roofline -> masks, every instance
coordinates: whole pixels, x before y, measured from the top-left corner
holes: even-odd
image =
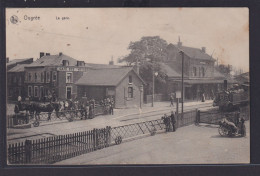
[[[145,81],[138,75],[136,71],[132,68],[131,70],[127,72],[124,76],[118,83],[118,84],[115,85],[118,86],[125,78],[129,73],[129,72],[133,71],[141,81],[144,85],[146,85]]]

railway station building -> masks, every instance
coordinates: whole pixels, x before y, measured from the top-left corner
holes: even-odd
[[[166,73],[168,77],[167,86],[167,90],[165,90],[166,95],[170,94],[177,91],[181,91],[182,77],[182,55],[179,53],[182,51],[184,55],[184,59],[183,60],[184,64],[183,68],[184,76],[184,99],[189,100],[198,100],[201,98],[201,94],[204,93],[207,100],[213,98],[216,93],[223,88],[224,84],[224,80],[228,80],[227,81],[229,85],[235,83],[233,79],[230,78],[219,72],[215,65],[215,61],[216,61],[213,57],[206,53],[206,48],[202,47],[201,49],[184,46],[182,44],[179,39],[179,41],[176,45],[172,44],[169,44],[166,51],[167,53],[167,57],[161,65],[162,68]]]

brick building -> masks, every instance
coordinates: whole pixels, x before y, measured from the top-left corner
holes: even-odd
[[[89,67],[83,61],[79,61],[75,59],[61,53],[57,55],[51,55],[47,53],[40,53],[40,58],[31,64],[25,67],[25,79],[26,95],[31,97],[34,100],[42,100],[54,92],[59,99],[69,99],[75,97],[77,93],[77,88],[74,83],[78,80]]]
[[[7,77],[7,87],[8,87],[7,91],[7,95],[8,99],[13,100],[17,100],[17,98],[19,95],[24,97],[26,94],[24,86],[24,79],[25,75],[24,74],[24,67],[28,65],[33,62],[33,58],[20,59],[16,59],[9,61],[9,58],[6,58]]]
[[[92,69],[82,74],[84,75],[75,83],[78,87],[78,97],[86,96],[89,98],[93,98],[97,100],[101,100],[108,97],[112,97],[115,101],[115,108],[135,107],[139,107],[143,102],[143,92],[141,87],[145,84],[138,74],[134,71],[132,67],[117,67],[119,68],[114,68]]]
[[[215,68],[214,64],[216,60],[206,53],[206,47],[200,48],[202,49],[183,46],[179,39],[178,45],[169,44],[167,48],[167,57],[162,64],[162,67],[168,76],[167,88],[166,93],[168,95],[173,92],[180,91],[181,89],[182,60],[182,56],[180,53],[181,50],[184,54],[184,99],[188,99],[192,100],[199,99],[203,91],[207,99],[212,98],[216,92],[222,89],[224,80],[228,80],[228,83],[233,83],[234,81],[228,78],[222,74]]]
[[[29,64],[33,62],[33,58],[18,59],[16,59],[9,61],[9,58],[6,58],[6,65],[7,71],[8,71],[19,64]]]

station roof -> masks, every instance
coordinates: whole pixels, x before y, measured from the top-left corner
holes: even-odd
[[[25,68],[24,70],[24,67],[31,65],[29,64],[19,64],[9,70],[8,72],[24,72]]]
[[[96,86],[116,86],[120,83],[122,79],[124,79],[127,74],[131,71],[132,71],[138,76],[140,80],[144,83],[144,81],[140,78],[138,74],[136,74],[132,67],[119,67],[121,68],[102,69],[91,69],[84,73],[83,72],[83,76],[76,82],[76,85]]]

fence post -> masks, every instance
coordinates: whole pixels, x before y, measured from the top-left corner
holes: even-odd
[[[106,143],[105,141],[105,147],[109,147],[111,142],[111,127],[109,126],[107,126],[105,132],[106,136],[105,134],[105,139]]]
[[[27,163],[31,163],[31,159],[32,149],[32,141],[30,140],[26,140],[25,143],[25,162]]]
[[[97,146],[97,129],[94,128],[93,131],[93,138],[94,150],[96,150]]]

